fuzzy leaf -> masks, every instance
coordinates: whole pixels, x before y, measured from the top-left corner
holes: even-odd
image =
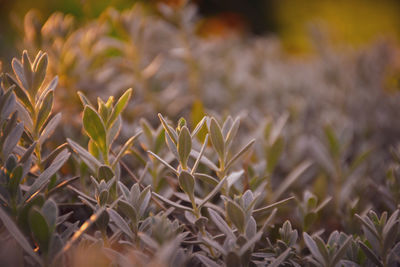
[[[85,130],[88,135],[96,144],[105,156],[108,152],[107,139],[107,135],[105,126],[103,122],[98,114],[93,108],[89,106],[85,106],[83,114],[83,125]]]

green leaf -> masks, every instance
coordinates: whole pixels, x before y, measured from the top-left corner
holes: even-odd
[[[45,53],[38,59],[37,63],[38,62],[35,69],[34,68],[35,73],[34,74],[32,87],[34,91],[38,91],[42,84],[43,84],[46,74],[48,62],[48,57],[46,53]]]
[[[15,85],[15,87],[14,91],[18,98],[30,112],[34,112],[34,108],[29,98],[28,94],[25,89],[23,89],[15,79],[8,74],[6,74],[6,77],[9,83]]]
[[[218,213],[213,210],[209,208],[208,207],[208,211],[211,219],[215,224],[221,232],[225,234],[227,238],[234,240],[236,239],[231,228],[230,228],[226,222]]]
[[[135,209],[127,202],[123,200],[120,200],[118,203],[118,207],[122,213],[130,219],[134,225],[137,225],[137,213]]]
[[[227,164],[225,168],[226,169],[227,169],[237,160],[248,151],[255,142],[254,138],[253,140],[252,140],[236,154],[233,156]]]
[[[132,239],[134,235],[132,231],[128,225],[122,217],[115,211],[113,209],[107,208],[107,211],[110,216],[111,220],[117,225],[118,229],[119,229],[124,233],[131,239]]]
[[[182,171],[179,176],[178,178],[180,187],[189,197],[192,201],[194,198],[194,178],[190,173],[186,171]]]
[[[200,209],[213,197],[216,195],[224,184],[228,177],[229,176],[225,176],[211,192],[202,200],[198,207]]]
[[[50,228],[53,228],[50,230],[54,230],[55,225],[56,227],[56,222],[58,215],[58,210],[57,205],[52,199],[48,199],[44,204],[42,208],[42,210],[43,214],[47,221]]]
[[[26,78],[25,80],[25,77],[23,67],[20,61],[15,58],[12,61],[12,66],[14,73],[17,78],[17,79],[25,90],[27,90],[30,95],[29,88]]]
[[[214,118],[211,118],[209,129],[209,132],[211,139],[212,144],[215,150],[218,154],[220,159],[223,161],[225,160],[225,148],[224,139],[222,134],[221,129],[219,125]]]
[[[341,245],[339,249],[337,251],[333,257],[332,261],[331,262],[332,266],[336,266],[337,263],[342,259],[345,254],[347,249],[351,242],[352,238],[352,236],[351,235],[346,238],[346,239]]]
[[[184,125],[180,132],[178,139],[178,143],[177,148],[179,156],[179,160],[181,165],[183,169],[187,169],[187,162],[191,151],[192,145],[192,143],[191,136],[187,127],[185,126]]]
[[[239,128],[240,122],[240,121],[237,117],[233,123],[229,131],[226,136],[225,143],[225,144],[227,148],[228,149],[232,143],[233,139],[237,134]]]
[[[10,176],[9,187],[10,193],[11,191],[12,196],[16,196],[19,185],[22,179],[23,169],[24,168],[20,165],[19,165],[15,168],[14,168]]]
[[[272,267],[277,267],[281,266],[281,264],[285,261],[289,254],[291,250],[291,248],[287,248],[284,252],[279,255],[280,256],[276,258],[267,266]]]
[[[192,209],[191,208],[184,206],[183,206],[172,201],[154,192],[151,193],[158,198],[171,206],[176,208],[179,209],[186,211],[190,211],[191,213]]]
[[[313,239],[305,232],[303,234],[304,241],[314,258],[321,264],[324,265],[325,261],[318,248],[317,245]]]
[[[245,215],[242,209],[239,205],[234,202],[230,200],[228,200],[226,204],[227,215],[232,222],[237,228],[239,231],[239,232],[243,234],[245,230]]]
[[[50,179],[64,164],[68,159],[70,155],[70,153],[65,149],[59,154],[48,168],[39,175],[39,176],[31,186],[24,196],[24,202],[28,202],[43,189]]]
[[[32,208],[29,214],[29,225],[35,239],[39,245],[39,247],[42,253],[47,253],[49,249],[51,233],[47,222],[45,218],[41,212],[36,208],[34,208],[36,207]]]
[[[61,113],[58,113],[52,118],[42,131],[38,140],[40,145],[42,145],[52,134],[57,127],[61,120]]]
[[[40,105],[39,110],[36,121],[35,130],[38,134],[39,131],[45,123],[50,115],[51,111],[53,107],[53,103],[54,91],[49,91],[45,97],[43,103]]]
[[[103,122],[98,114],[93,108],[89,106],[85,106],[83,114],[83,125],[85,130],[88,135],[96,144],[102,152],[104,157],[108,152],[107,139],[107,135],[105,126]]]
[[[12,129],[10,133],[5,140],[3,146],[1,153],[2,151],[3,158],[7,158],[10,153],[13,152],[14,149],[18,142],[19,142],[24,129],[23,124],[22,122],[18,123],[14,129]]]
[[[78,95],[83,106],[83,107],[88,106],[94,107],[93,106],[93,105],[87,97],[80,91],[78,91]]]
[[[367,246],[362,242],[360,241],[358,241],[358,243],[360,247],[365,254],[376,266],[383,267],[383,263],[379,260],[378,256]]]
[[[108,181],[112,179],[115,175],[114,172],[109,166],[105,165],[101,165],[99,168],[97,176],[98,180],[103,180]]]
[[[292,170],[286,178],[281,182],[279,186],[274,192],[272,200],[273,201],[277,200],[300,176],[313,164],[310,161],[306,160],[299,165],[293,170]]]
[[[110,116],[110,118],[108,122],[107,123],[107,127],[108,129],[117,118],[120,114],[125,108],[132,94],[132,88],[130,88],[121,96],[115,105],[115,106]]]
[[[142,132],[139,132],[134,136],[127,140],[123,146],[118,153],[114,160],[112,164],[113,169],[119,161],[123,156],[131,147],[136,139],[140,136]]]
[[[158,116],[160,120],[163,127],[172,141],[176,146],[177,142],[178,137],[176,133],[167,123],[161,114],[159,112]]]
[[[4,212],[3,208],[0,208],[0,218],[3,223],[3,225],[9,232],[23,249],[41,266],[43,266],[43,263],[41,259],[38,255],[32,248],[28,241],[11,218]]]
[[[27,83],[27,89],[30,90],[31,95],[33,98],[36,94],[36,91],[32,89],[33,78],[33,74],[31,66],[31,63],[28,54],[26,50],[23,51],[22,59],[22,63],[25,79]]]

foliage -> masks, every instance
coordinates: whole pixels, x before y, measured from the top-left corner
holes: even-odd
[[[334,92],[318,92],[315,84],[298,96],[292,95],[297,77],[282,78],[290,80],[287,96],[277,97],[280,93],[272,88],[257,91],[264,78],[280,87],[279,78],[264,74],[268,60],[257,58],[265,52],[256,44],[238,43],[223,53],[224,44],[207,42],[196,36],[193,27],[194,11],[190,5],[176,10],[160,5],[160,14],[148,14],[137,5],[132,10],[119,13],[111,9],[99,20],[82,28],[74,29],[69,17],[56,14],[41,28],[28,24],[28,47],[41,46],[50,54],[39,52],[33,61],[24,50],[21,60],[15,59],[11,63],[14,74],[1,75],[0,102],[0,198],[1,240],[12,240],[13,255],[0,257],[1,261],[9,265],[74,266],[80,265],[133,266],[397,266],[400,252],[399,213],[399,150],[393,147],[393,161],[384,165],[389,153],[388,146],[394,143],[397,126],[377,130],[380,123],[376,118],[382,111],[372,105],[372,99],[386,106],[385,118],[393,125],[397,109],[394,100],[377,90],[378,85],[368,84],[378,78],[355,76],[349,97],[339,89],[346,84],[339,67],[327,63],[330,74],[318,72],[312,81],[326,89],[336,83]],[[236,67],[248,59],[258,70],[228,73],[220,68],[231,67],[228,59],[243,49]],[[368,114],[353,113],[343,114],[339,107],[359,106],[361,87],[372,95],[363,97]],[[301,106],[306,96],[317,97],[315,104],[320,119]],[[246,106],[248,111],[235,117],[221,115],[230,108],[234,113]],[[344,129],[349,119],[358,119],[360,124]],[[223,58],[211,66],[209,60],[215,53]],[[292,67],[285,61],[275,72]],[[136,90],[119,91],[125,85],[133,85]],[[121,96],[104,101],[101,97],[108,94]],[[283,104],[271,113],[277,117],[265,115],[278,104]],[[83,90],[72,96],[72,87]],[[155,42],[162,36],[171,36],[162,42]],[[169,71],[162,62],[177,68]],[[51,77],[57,70],[61,76]],[[97,95],[97,105],[91,100]],[[383,199],[375,198],[378,191]]]

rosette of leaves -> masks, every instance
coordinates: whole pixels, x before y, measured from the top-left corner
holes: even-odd
[[[114,178],[109,194],[109,202],[117,199],[117,190],[116,185],[120,178],[120,160],[129,150],[140,133],[128,139],[122,146],[116,154],[113,153],[112,146],[115,140],[118,136],[122,125],[121,113],[125,108],[132,94],[132,90],[128,89],[118,100],[114,105],[114,97],[111,97],[105,102],[98,98],[98,107],[96,110],[93,104],[81,93],[78,94],[84,107],[83,116],[83,129],[89,138],[88,151],[71,139],[67,139],[68,143],[82,161],[89,169],[97,181],[101,183],[102,180],[107,183]],[[96,188],[99,192],[104,191],[96,186],[101,184],[95,184]]]
[[[300,258],[297,254],[297,250],[296,250],[298,238],[298,234],[297,230],[292,228],[290,221],[286,221],[278,230],[279,236],[274,244],[272,244],[269,238],[267,238],[268,248],[262,251],[255,253],[255,257],[261,259],[256,263],[259,265],[278,266],[300,266],[299,262]]]
[[[314,265],[312,266],[336,267],[343,266],[342,260],[345,258],[346,252],[352,240],[352,236],[341,233],[334,231],[329,237],[326,243],[317,235],[312,237],[305,232],[303,234],[304,241],[311,254],[311,255],[307,260]]]
[[[140,191],[140,187],[137,183],[132,186],[130,190],[123,184],[119,182],[119,186],[122,197],[118,201],[118,205],[116,210],[111,209],[107,209],[109,215],[111,219],[116,225],[118,230],[122,231],[129,239],[131,241],[137,241],[137,236],[138,232],[143,232],[146,227],[148,227],[149,222],[146,213],[150,202],[151,196],[150,186],[148,186],[144,189]]]
[[[399,228],[400,223],[399,216],[399,210],[396,210],[388,219],[388,212],[382,212],[380,219],[375,212],[371,210],[368,215],[362,216],[356,215],[362,225],[362,229],[365,237],[363,241],[359,240],[358,243],[360,247],[366,256],[368,263],[377,266],[397,266],[400,262],[398,255],[400,255]]]

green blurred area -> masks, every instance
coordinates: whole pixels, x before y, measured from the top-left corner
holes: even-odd
[[[287,50],[292,53],[300,53],[309,52],[313,49],[310,40],[310,30],[312,25],[316,25],[328,33],[329,39],[334,43],[354,45],[356,46],[364,44],[378,38],[383,37],[399,40],[400,34],[400,1],[392,0],[340,0],[334,1],[312,0],[303,1],[297,0],[253,0],[249,1],[237,0],[198,0],[194,1],[199,7],[200,14],[205,18],[212,16],[217,17],[228,12],[238,14],[240,19],[244,22],[248,31],[257,34],[273,34],[278,36]],[[58,11],[71,14],[77,18],[78,23],[99,16],[107,7],[111,6],[119,10],[131,7],[137,1],[129,0],[72,0],[64,1],[42,0],[33,1],[29,0],[0,0],[0,52],[2,59],[9,59],[21,48],[16,48],[16,45],[22,37],[22,24],[24,15],[33,8],[38,10],[44,19],[54,12]],[[163,0],[139,1],[152,5]],[[165,0],[165,2],[185,2]]]

